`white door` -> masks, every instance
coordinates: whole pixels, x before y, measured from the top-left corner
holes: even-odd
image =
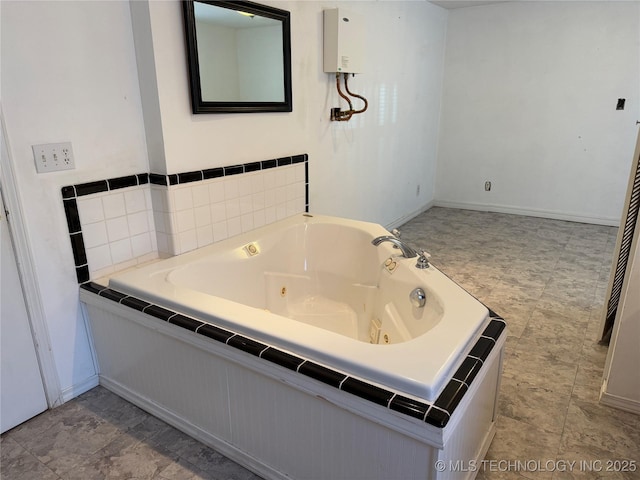
[[[4,206],[0,195],[0,355],[0,434],[47,409],[47,403],[26,308]]]

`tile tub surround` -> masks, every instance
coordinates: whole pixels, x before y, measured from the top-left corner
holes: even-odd
[[[258,227],[297,213],[307,212],[309,208],[308,154],[299,155],[230,166],[166,175],[147,173],[66,186],[61,189],[78,282],[82,283],[160,256],[173,256]]]
[[[439,428],[444,428],[467,391],[482,368],[483,364],[499,341],[506,325],[504,320],[490,309],[490,321],[473,347],[433,404],[407,397],[399,393],[368,383],[350,375],[280,350],[266,344],[217,326],[199,320],[120,292],[94,282],[88,282],[81,285],[83,290],[144,313],[158,321],[167,322],[194,334],[206,337],[212,341],[220,342],[280,366],[296,372],[389,409],[423,421]]]

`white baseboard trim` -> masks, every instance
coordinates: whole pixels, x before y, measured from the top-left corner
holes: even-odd
[[[612,407],[627,411],[636,414],[640,414],[640,401],[617,396],[606,392],[602,390],[600,398],[600,403]]]
[[[432,200],[422,207],[399,218],[384,226],[388,230],[390,231],[400,226],[428,210],[435,205]]]
[[[620,218],[586,216],[578,214],[545,210],[531,209],[490,204],[480,204],[434,200],[433,206],[440,207],[461,209],[510,214],[553,219],[582,223],[619,227],[620,223]]]
[[[97,374],[96,374],[80,382],[62,390],[62,399],[64,403],[82,394],[95,387],[99,385],[99,378]]]

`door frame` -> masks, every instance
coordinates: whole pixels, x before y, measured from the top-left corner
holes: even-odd
[[[8,138],[3,111],[0,102],[0,119],[2,150],[0,157],[0,189],[5,209],[4,215],[7,222],[15,256],[29,320],[29,324],[33,339],[37,358],[46,398],[49,409],[63,404],[63,398],[45,316],[32,253],[24,221],[19,197],[16,187],[15,176],[10,145]]]

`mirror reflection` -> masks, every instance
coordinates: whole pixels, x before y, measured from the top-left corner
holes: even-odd
[[[291,93],[289,12],[251,2],[233,1],[201,0],[203,1],[184,1],[185,26],[193,113],[202,113],[278,111],[292,111]]]
[[[246,12],[227,9],[195,1],[194,5],[200,74],[202,101],[257,101],[261,102],[268,101],[283,102],[284,98],[283,86],[284,82],[282,41],[282,27],[280,21]]]

